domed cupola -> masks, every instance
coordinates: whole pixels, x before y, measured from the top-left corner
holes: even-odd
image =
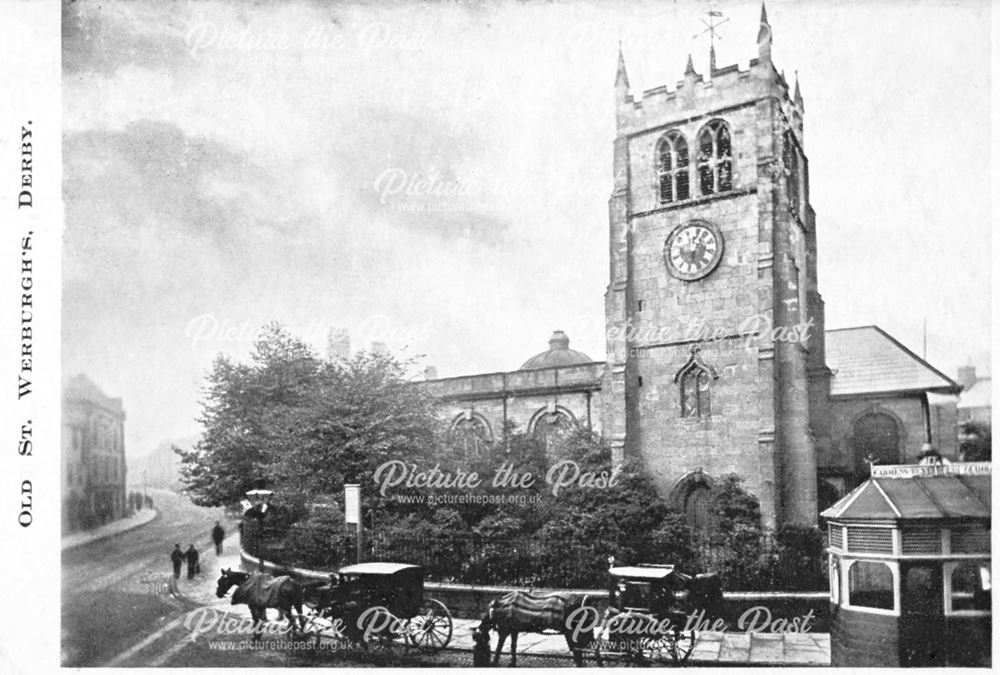
[[[593,361],[590,357],[583,353],[569,348],[569,339],[565,332],[556,329],[549,340],[549,349],[530,358],[521,366],[520,370],[532,370],[556,367],[563,367],[582,364],[592,363]]]

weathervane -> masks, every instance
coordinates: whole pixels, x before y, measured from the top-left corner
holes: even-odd
[[[714,43],[717,36],[720,41],[723,37],[717,34],[718,27],[729,21],[729,18],[724,16],[722,12],[716,9],[716,4],[713,2],[709,9],[705,11],[706,18],[699,19],[706,29],[694,35],[692,39],[696,39],[707,33],[710,35],[710,69],[715,70],[715,56]]]

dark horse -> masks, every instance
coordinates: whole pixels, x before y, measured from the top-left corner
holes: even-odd
[[[266,609],[270,607],[279,609],[288,619],[290,629],[294,632],[305,627],[305,618],[303,614],[303,588],[289,576],[274,577],[261,573],[249,573],[224,569],[219,579],[216,594],[220,598],[224,597],[232,587],[236,587],[232,597],[232,604],[245,604],[249,607],[254,624],[254,640],[259,639],[261,628],[266,619]],[[293,607],[298,615],[298,625],[292,613]]]
[[[587,596],[581,598],[572,594],[556,592],[535,594],[522,591],[512,591],[499,599],[492,601],[475,634],[481,650],[481,637],[491,629],[498,631],[499,639],[493,659],[493,666],[498,665],[503,646],[509,635],[511,639],[511,667],[516,666],[516,648],[518,634],[522,632],[540,633],[549,629],[563,634],[577,666],[583,666],[582,650],[592,643],[594,636],[593,628],[583,631],[572,631],[568,619],[579,609],[587,606]]]

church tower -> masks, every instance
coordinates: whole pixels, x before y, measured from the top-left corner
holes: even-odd
[[[793,90],[771,62],[772,31],[762,5],[757,54],[746,71],[735,65],[716,67],[713,47],[707,77],[697,73],[689,55],[684,75],[671,92],[665,85],[643,92],[640,101],[632,97],[624,59],[620,52],[615,87],[616,127],[613,161],[614,188],[609,203],[610,239],[610,281],[606,293],[607,367],[603,383],[604,431],[617,455],[642,458],[662,494],[687,513],[693,525],[707,524],[706,495],[711,483],[732,472],[743,478],[743,486],[759,498],[766,526],[817,522],[817,456],[829,446],[829,376],[824,357],[824,308],[818,289],[815,216],[809,202],[808,166],[803,143],[803,103],[797,80]]]

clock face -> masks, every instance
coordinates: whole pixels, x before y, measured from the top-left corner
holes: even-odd
[[[709,274],[718,264],[721,258],[723,249],[723,241],[720,230],[714,225],[705,221],[693,221],[677,227],[669,236],[665,245],[665,257],[668,270],[674,277],[688,281],[699,279]]]

